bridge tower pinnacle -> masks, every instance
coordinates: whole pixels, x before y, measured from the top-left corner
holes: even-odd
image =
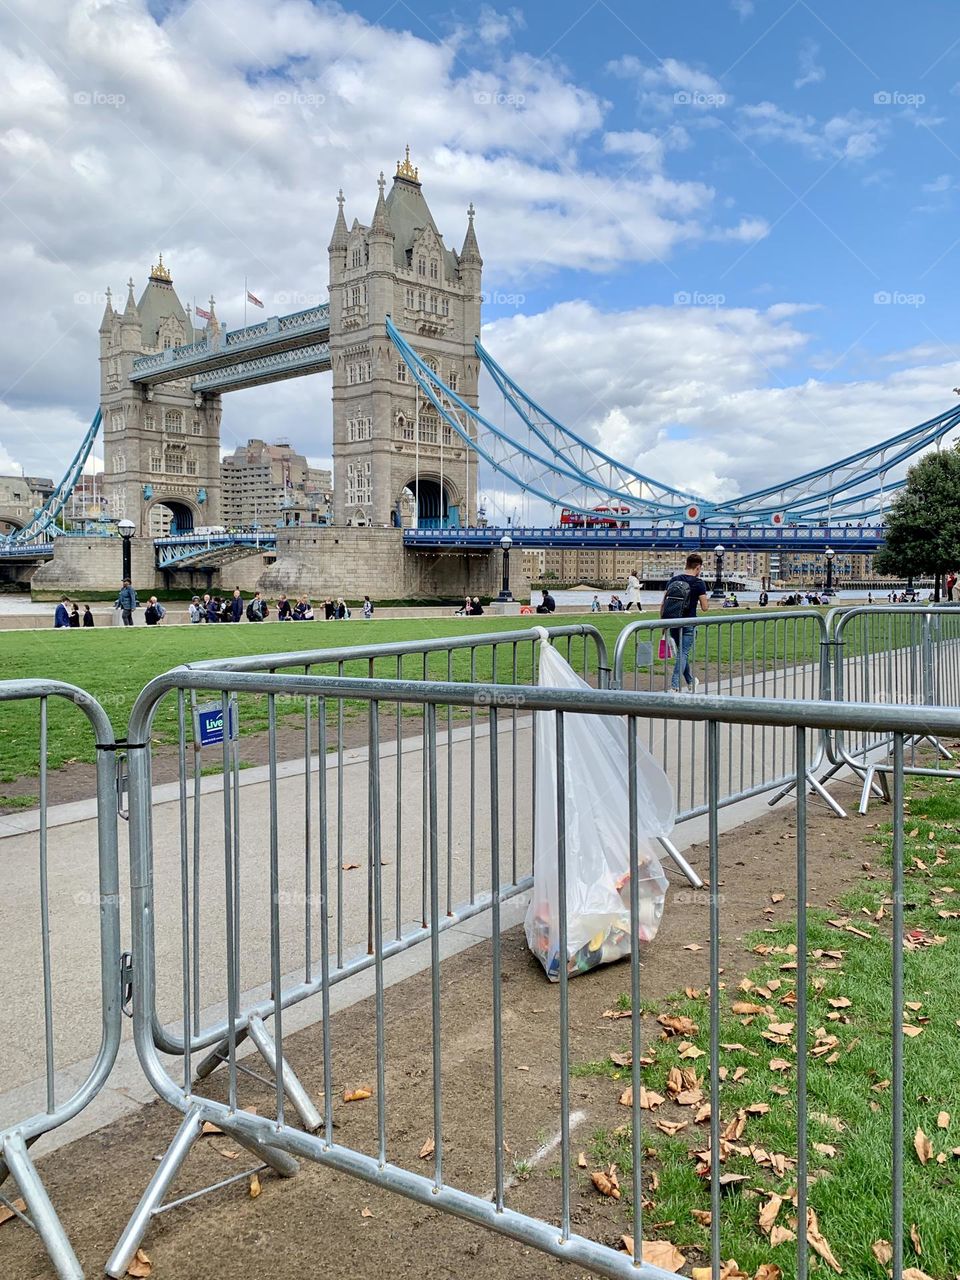
[[[333,378],[334,521],[340,525],[435,527],[476,522],[476,461],[460,437],[442,421],[429,400],[420,394],[384,330],[387,317],[447,384],[476,409],[479,366],[473,343],[479,334],[482,263],[473,224],[472,204],[462,254],[446,246],[424,197],[421,180],[407,147],[387,193],[384,173],[379,175],[377,200],[370,226],[345,223],[342,190],[329,249],[330,291],[330,348]]]
[[[139,356],[198,341],[218,327],[211,300],[207,330],[197,329],[174,290],[171,273],[160,255],[138,303],[135,299],[133,277],[128,282],[128,296],[122,316],[113,308],[109,294],[100,330],[101,404],[103,424],[106,514],[110,519],[133,519],[139,537],[219,522],[221,397],[193,393],[189,378],[145,389],[129,380],[134,360]]]

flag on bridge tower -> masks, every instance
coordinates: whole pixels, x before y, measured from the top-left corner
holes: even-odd
[[[209,321],[212,317],[212,313],[204,309],[197,305],[194,305],[194,314],[198,317]]]
[[[249,302],[260,308],[264,308],[264,303],[248,290],[246,295]]]

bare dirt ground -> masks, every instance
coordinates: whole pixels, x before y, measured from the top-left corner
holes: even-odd
[[[157,1280],[242,1280],[324,1274],[346,1280],[383,1276],[446,1280],[477,1274],[495,1280],[535,1280],[588,1273],[466,1223],[305,1162],[295,1179],[262,1174],[262,1194],[251,1199],[244,1181],[163,1215],[151,1226],[145,1244]],[[97,1276],[178,1123],[178,1114],[159,1102],[40,1161],[41,1174],[88,1275]],[[444,1181],[484,1195],[493,1188],[490,943],[482,943],[442,966],[444,1128]],[[526,1160],[557,1133],[559,1121],[558,997],[516,928],[503,941],[504,1053],[507,1161]],[[749,966],[743,935],[795,914],[795,812],[783,806],[721,838],[725,982],[732,984]],[[428,1177],[433,1165],[417,1155],[433,1131],[430,971],[387,990],[386,1090],[389,1158]],[[708,903],[705,895],[693,895],[673,877],[674,887],[656,943],[645,949],[641,982],[645,1008],[688,985],[707,986]],[[376,1099],[344,1105],[343,1090],[375,1084],[375,1026],[372,1000],[342,1011],[331,1020],[338,1143],[375,1154]],[[812,801],[808,828],[810,905],[828,905],[856,881],[869,851],[863,840],[882,816],[857,817],[853,789],[840,783],[835,791],[855,815],[843,822]],[[570,984],[571,1063],[595,1060],[629,1046],[630,1021],[601,1018],[629,986],[629,966],[622,962],[579,977]],[[607,1077],[572,1078],[570,1111],[584,1113],[572,1136],[574,1162],[597,1128],[620,1125],[630,1114],[618,1105],[619,1087]],[[596,1196],[586,1171],[573,1167],[573,1225],[576,1232],[614,1245],[629,1225],[623,1208]],[[0,1274],[7,1280],[44,1280],[53,1274],[37,1238],[19,1222],[0,1225]],[[214,1135],[199,1142],[179,1176],[174,1195],[186,1194],[244,1167],[246,1153],[233,1160],[231,1139]],[[557,1222],[559,1211],[559,1153],[552,1153],[507,1193],[509,1206]],[[314,1098],[322,1098],[321,1034],[317,1024],[287,1039],[289,1057]],[[273,1090],[243,1076],[241,1103],[271,1113]],[[227,1079],[221,1071],[204,1088],[223,1099]],[[706,850],[694,847],[690,860],[705,873]],[[656,1033],[650,1014],[643,1021],[645,1042]]]

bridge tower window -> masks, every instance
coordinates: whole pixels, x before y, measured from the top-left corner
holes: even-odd
[[[437,259],[431,259],[430,262],[429,272],[431,280],[437,280],[439,276],[439,271]]]

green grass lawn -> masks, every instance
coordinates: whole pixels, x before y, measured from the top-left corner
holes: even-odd
[[[845,898],[840,912],[809,911],[811,1051],[832,1035],[838,1042],[808,1058],[809,1081],[811,1205],[844,1275],[854,1280],[876,1280],[884,1274],[871,1246],[891,1238],[891,954],[888,879],[865,882]],[[915,1037],[905,1036],[905,1263],[938,1280],[960,1273],[960,1012],[960,924],[948,914],[960,908],[960,791],[954,783],[917,783],[910,789],[907,850],[907,927],[941,942],[905,952],[905,1024],[922,1029]],[[746,1151],[749,1147],[791,1159],[797,1153],[796,1040],[775,1047],[763,1037],[771,1022],[792,1023],[795,987],[788,948],[797,941],[794,924],[747,938],[749,948],[776,948],[750,973],[748,991],[732,984],[723,992],[722,1044],[743,1046],[722,1051],[722,1126],[747,1112],[742,1136],[733,1139],[721,1172],[746,1176],[723,1194],[722,1259],[734,1258],[749,1276],[764,1263],[777,1263],[786,1277],[795,1273],[795,1241],[774,1244],[760,1226],[760,1212],[775,1194],[784,1198],[775,1225],[794,1231],[796,1171],[789,1163],[780,1171]],[[668,1138],[655,1128],[658,1113],[645,1121],[650,1175],[644,1177],[652,1205],[645,1210],[644,1238],[669,1239],[696,1263],[709,1255],[709,1226],[695,1216],[709,1210],[709,1177],[699,1176],[695,1151],[709,1148],[709,1123],[695,1124],[695,1107],[668,1109],[671,1120],[687,1120],[683,1130]],[[705,1098],[710,1096],[705,1060],[678,1061],[677,1040],[658,1039],[645,1051],[654,1063],[645,1070],[645,1085],[666,1097],[669,1068],[695,1067]],[[594,1134],[593,1155],[599,1165],[617,1164],[625,1197],[632,1165],[628,1124]],[[709,1013],[705,994],[694,1000],[683,995],[669,1003],[669,1011],[691,1017],[700,1029],[690,1040],[703,1050],[708,1045]],[[863,850],[876,866],[890,868],[891,835],[887,829]],[[579,1074],[600,1074],[621,1082],[630,1074],[609,1060],[581,1065]],[[932,1150],[924,1163],[914,1149],[917,1129],[929,1138]],[[759,1004],[769,1013],[736,1016],[733,1001]],[[828,920],[847,917],[868,939],[830,926]],[[826,1263],[818,1261],[817,1274],[830,1274]],[[775,1058],[790,1066],[771,1071]]]
[[[470,619],[453,617],[352,621],[344,625],[267,623],[259,625],[135,628],[102,627],[91,630],[0,632],[0,670],[5,678],[48,677],[78,685],[97,698],[109,713],[117,736],[123,735],[135,695],[154,677],[181,663],[222,657],[388,643],[470,634],[529,629],[541,620],[536,616]],[[722,675],[741,676],[773,664],[789,667],[814,663],[820,656],[819,630],[809,621],[788,619],[772,608],[758,621],[732,626],[706,626],[698,637],[694,654],[695,669],[715,687]],[[479,650],[474,661],[466,651],[431,654],[426,671],[427,678],[531,683],[534,645],[522,644],[515,657],[511,645],[497,648],[495,668],[492,648]],[[0,783],[38,773],[37,706],[9,704],[0,709]],[[50,708],[49,766],[55,768],[72,761],[90,762],[94,755],[84,720],[73,709],[53,702]],[[902,620],[877,615],[849,635],[848,653],[865,644],[895,648],[910,641]],[[590,622],[603,634],[611,663],[619,631],[638,620],[656,618],[651,613],[555,615],[554,624]],[[266,700],[247,697],[241,707],[241,733],[259,732],[267,726]],[[396,678],[396,658],[379,661],[372,672],[366,660],[345,663],[345,675]],[[176,713],[169,699],[155,721],[157,741],[174,741]],[[649,672],[648,658],[627,648],[624,685],[633,688],[635,671]],[[411,657],[404,660],[404,677],[423,678],[423,658]],[[583,671],[584,644],[576,640],[568,654],[578,671]],[[301,713],[300,705],[278,704],[278,715],[288,719]],[[642,636],[656,646],[661,632],[655,628]],[[738,623],[744,614],[724,613],[723,622]],[[588,675],[596,675],[591,646]]]
[[[529,629],[542,620],[535,615],[519,617],[447,618],[352,621],[342,624],[282,624],[113,628],[35,632],[0,632],[0,671],[5,679],[53,678],[76,685],[98,698],[108,713],[118,737],[124,735],[129,712],[138,693],[152,678],[182,663],[237,656],[378,644]],[[37,703],[0,703],[0,783],[38,773]],[[73,761],[90,762],[95,756],[84,716],[55,698],[49,706],[49,764],[52,769]],[[493,647],[478,650],[473,664],[468,650],[430,655],[426,672],[430,679],[488,680],[493,677]],[[501,682],[531,683],[534,643],[518,646],[516,673],[512,645],[500,645],[496,655],[496,679]],[[604,636],[611,656],[618,631],[638,618],[634,614],[554,617],[555,625],[592,621]],[[241,731],[246,734],[267,728],[266,699],[245,698],[241,707]],[[156,740],[175,741],[175,707],[169,698],[157,716]],[[412,656],[404,659],[402,675],[411,679],[424,678],[423,658]],[[369,661],[363,659],[344,663],[345,675],[362,677],[371,674]],[[397,659],[378,660],[372,674],[387,678],[397,677]],[[574,640],[569,655],[579,672],[583,669],[584,641]],[[277,703],[280,717],[300,716],[303,704]],[[594,650],[588,646],[589,666],[595,671]]]

